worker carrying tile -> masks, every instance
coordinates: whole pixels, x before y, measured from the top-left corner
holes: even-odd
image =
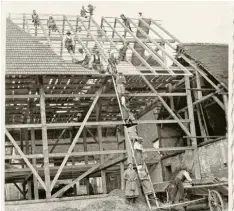
[[[134,147],[133,145],[134,153],[137,165],[142,165],[143,163],[144,158],[143,153],[144,149],[143,148],[142,141],[143,143],[143,138],[141,137],[137,137],[135,140]]]
[[[116,76],[117,72],[117,67],[118,61],[115,55],[116,53],[113,49],[110,53],[110,55],[108,59],[108,63],[107,70],[109,73],[115,76]]]
[[[87,13],[89,12],[87,11],[86,11],[84,6],[83,4],[80,12],[80,16],[83,18],[87,18],[86,12]]]
[[[104,69],[103,62],[101,58],[100,53],[98,49],[96,49],[93,56],[92,57],[91,62],[93,69],[97,70],[98,72],[102,74],[106,73],[106,71]]]
[[[39,25],[39,18],[37,12],[36,14],[36,10],[33,10],[32,19],[33,24],[34,22],[34,27],[40,26]]]
[[[124,44],[119,50],[119,61],[126,61],[126,54],[128,47],[129,43],[128,42],[124,43]]]
[[[176,175],[172,182],[171,183],[168,187],[167,189],[169,198],[169,202],[173,204],[175,203],[176,197],[178,193],[178,198],[179,202],[183,202],[184,200],[184,188],[183,183],[185,180],[192,181],[192,180],[188,171],[184,169],[179,171],[177,171]]]
[[[117,92],[119,96],[119,98],[121,102],[122,106],[124,106],[126,109],[126,100],[125,96],[126,92],[125,87],[126,83],[126,79],[122,72],[119,72],[116,77],[116,84]]]
[[[129,20],[126,18],[124,14],[121,14],[120,16],[123,22],[126,27],[127,28],[132,32],[133,32],[131,28]],[[122,36],[126,37],[126,32],[127,32],[125,28],[124,35]]]
[[[145,166],[141,165],[139,165],[138,167],[137,165],[139,179],[141,182],[142,187],[144,194],[148,196],[149,199],[157,199],[154,197],[153,190],[154,192],[152,185],[151,186],[149,176],[146,170]]]
[[[58,31],[57,28],[54,18],[53,19],[52,15],[50,15],[48,20],[47,21],[47,25],[49,29],[49,34],[51,29],[53,33],[54,32]]]
[[[123,176],[125,183],[125,198],[128,200],[129,204],[134,203],[139,195],[139,189],[138,191],[137,181],[138,177],[136,172],[133,168],[133,167],[132,163],[128,163],[128,167],[125,171]]]

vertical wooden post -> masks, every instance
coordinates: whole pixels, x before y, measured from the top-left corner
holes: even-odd
[[[36,152],[35,137],[35,132],[34,128],[31,128],[31,142],[32,150],[32,154],[35,154]],[[34,199],[39,199],[38,186],[38,182],[36,177],[34,176],[36,175],[33,175],[34,191]],[[34,168],[36,169],[37,161],[36,163],[36,158],[32,158],[32,163]]]
[[[124,190],[125,186],[125,181],[123,177],[124,171],[124,162],[121,162],[120,165],[120,172],[121,186],[121,190]],[[121,141],[120,138],[120,128],[117,127],[116,131],[117,139],[118,142]],[[118,149],[120,149],[120,144],[118,144]]]
[[[87,144],[87,131],[85,127],[83,129],[83,141],[84,151],[86,152],[88,151]],[[90,194],[89,191],[89,177],[88,175],[85,179],[85,183],[88,196]],[[84,160],[85,164],[88,164],[88,156],[86,156],[88,155],[84,156]]]
[[[102,128],[101,126],[97,126],[97,130],[99,143],[99,150],[102,151],[103,151],[103,145],[102,132]],[[105,170],[101,170],[102,186],[103,193],[107,193],[106,178],[106,172]],[[98,121],[100,120],[101,112],[101,100],[99,100],[96,105],[96,120]],[[100,163],[103,164],[104,164],[104,155],[100,155]]]
[[[195,137],[196,135],[195,123],[194,118],[194,114],[192,102],[192,99],[190,87],[190,83],[189,76],[185,76],[185,85],[187,96],[188,113],[190,121],[190,130],[191,136]],[[194,163],[195,175],[196,179],[200,179],[201,178],[200,165],[198,155],[197,144],[197,140],[196,138],[192,138],[192,146],[194,146],[195,147],[194,152]]]
[[[227,131],[226,129],[228,135],[228,98],[226,94],[224,94],[222,95],[224,103],[225,113],[226,122],[227,126],[226,125]]]
[[[50,178],[49,159],[48,142],[47,135],[46,116],[45,100],[45,96],[43,84],[43,79],[40,75],[40,77],[38,77],[39,81],[39,85],[40,103],[41,124],[42,124],[42,140],[43,146],[44,164],[44,171],[45,179],[46,193],[46,197],[47,199],[51,198],[50,183]]]
[[[173,97],[172,95],[171,97],[169,97],[170,102],[170,106],[173,111],[175,110],[174,102]],[[170,82],[168,85],[169,91],[170,94],[172,91],[172,85]]]
[[[202,134],[200,135],[205,137],[206,136],[206,132],[204,127],[202,123],[201,110],[201,105],[199,104],[195,107],[197,107],[197,113],[199,125],[201,133]],[[199,89],[201,89],[201,85],[199,73],[196,70],[196,85],[198,86],[195,86]],[[202,97],[202,91],[200,90],[196,91],[198,92],[194,92],[195,98],[197,100],[201,99]],[[207,138],[204,138],[204,141],[207,141]]]
[[[63,37],[64,35],[65,21],[65,17],[63,15],[62,29],[62,32],[61,33]],[[60,55],[62,58],[63,50],[63,38],[61,41]]]
[[[69,131],[70,138],[70,142],[72,143],[74,135],[74,127],[72,127]],[[77,192],[76,183],[73,187],[73,191],[76,196],[77,194]],[[75,159],[72,155],[71,158],[72,162],[72,166],[76,165],[75,164]]]

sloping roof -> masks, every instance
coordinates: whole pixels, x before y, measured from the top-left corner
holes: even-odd
[[[6,30],[6,74],[69,74],[89,74],[96,73],[96,71],[83,68],[82,66],[77,64],[69,63],[69,61],[65,61],[61,58],[51,49],[49,45],[40,42],[36,40],[37,39],[26,32],[14,23],[11,20],[7,19]]]
[[[197,61],[212,75],[220,82],[224,84],[227,89],[228,85],[228,45],[224,44],[201,43],[184,43],[183,45],[186,49],[186,53],[188,54]]]

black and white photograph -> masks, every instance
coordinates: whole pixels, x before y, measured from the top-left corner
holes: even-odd
[[[2,203],[4,211],[174,211],[234,211],[234,50],[234,2],[158,1],[2,1],[1,16],[1,65],[1,88],[2,135],[1,139],[2,155]]]

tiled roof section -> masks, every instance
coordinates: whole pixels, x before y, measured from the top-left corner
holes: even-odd
[[[187,50],[186,54],[187,53],[193,58],[199,62],[200,62],[203,67],[207,69],[207,71],[211,74],[220,82],[224,84],[227,89],[228,85],[228,45],[224,44],[203,43],[184,43],[183,45]]]
[[[36,40],[36,38],[32,36],[11,21],[12,20],[7,19],[6,30],[6,74],[57,74],[89,74],[98,73],[93,70],[88,70],[79,65],[68,62],[59,57],[56,53],[52,51],[49,45],[40,42]]]

